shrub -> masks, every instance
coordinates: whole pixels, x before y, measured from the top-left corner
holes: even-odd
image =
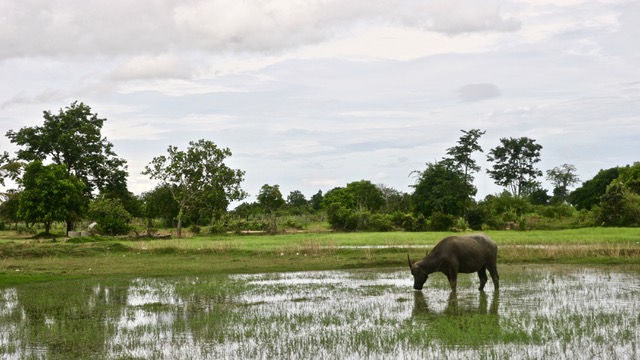
[[[450,231],[453,227],[457,218],[453,215],[436,212],[431,215],[429,225],[429,230],[434,231]]]
[[[131,215],[124,207],[119,199],[100,198],[93,201],[89,206],[89,216],[98,224],[95,228],[98,233],[108,235],[114,235],[127,234],[130,230],[129,223],[131,219]]]
[[[394,230],[393,224],[390,216],[386,214],[370,214],[368,217],[368,223],[365,229],[371,231],[376,231],[385,232]]]

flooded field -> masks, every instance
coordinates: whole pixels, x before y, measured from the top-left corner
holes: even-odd
[[[338,359],[433,358],[457,359],[480,358],[536,359],[547,358],[585,359],[598,358],[628,359],[640,357],[640,266],[599,267],[534,265],[501,265],[501,291],[479,292],[477,275],[460,274],[457,293],[450,293],[445,275],[433,274],[422,292],[412,291],[413,281],[408,269],[387,269],[171,278],[143,278],[124,280],[103,279],[42,283],[0,289],[0,359],[44,358],[211,359],[272,359],[277,358]]]

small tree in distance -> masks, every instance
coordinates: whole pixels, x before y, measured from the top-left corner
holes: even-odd
[[[263,185],[257,198],[258,202],[262,207],[270,219],[271,232],[276,233],[277,231],[277,224],[276,211],[284,206],[285,202],[279,189],[279,185],[270,185],[266,184]]]
[[[568,188],[576,184],[580,181],[578,177],[575,173],[576,171],[576,167],[570,164],[564,164],[562,165],[546,171],[547,178],[554,186],[553,194],[556,201],[563,204],[567,202],[569,194]]]

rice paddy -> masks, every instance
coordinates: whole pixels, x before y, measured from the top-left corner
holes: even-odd
[[[445,275],[437,274],[430,277],[423,291],[413,291],[409,269],[399,268],[168,277],[100,278],[34,283],[0,288],[0,359],[57,359],[80,358],[103,359],[267,359],[282,358],[337,359],[437,358],[450,359],[542,359],[639,358],[640,352],[640,265],[607,266],[500,264],[501,290],[477,291],[477,275],[460,275],[457,293],[451,293]]]

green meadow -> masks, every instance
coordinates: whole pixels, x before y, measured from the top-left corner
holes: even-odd
[[[10,232],[2,232],[0,236],[0,285],[26,282],[89,276],[158,276],[233,273],[247,273],[405,266],[407,253],[414,259],[420,259],[438,240],[452,233],[423,232],[355,233],[304,233],[280,235],[233,235],[201,236],[156,240],[133,241],[116,238],[85,238],[36,240],[21,238]],[[640,228],[585,228],[570,230],[546,231],[490,231],[486,233],[499,244],[499,263],[541,263],[620,264],[637,263],[640,258]]]

